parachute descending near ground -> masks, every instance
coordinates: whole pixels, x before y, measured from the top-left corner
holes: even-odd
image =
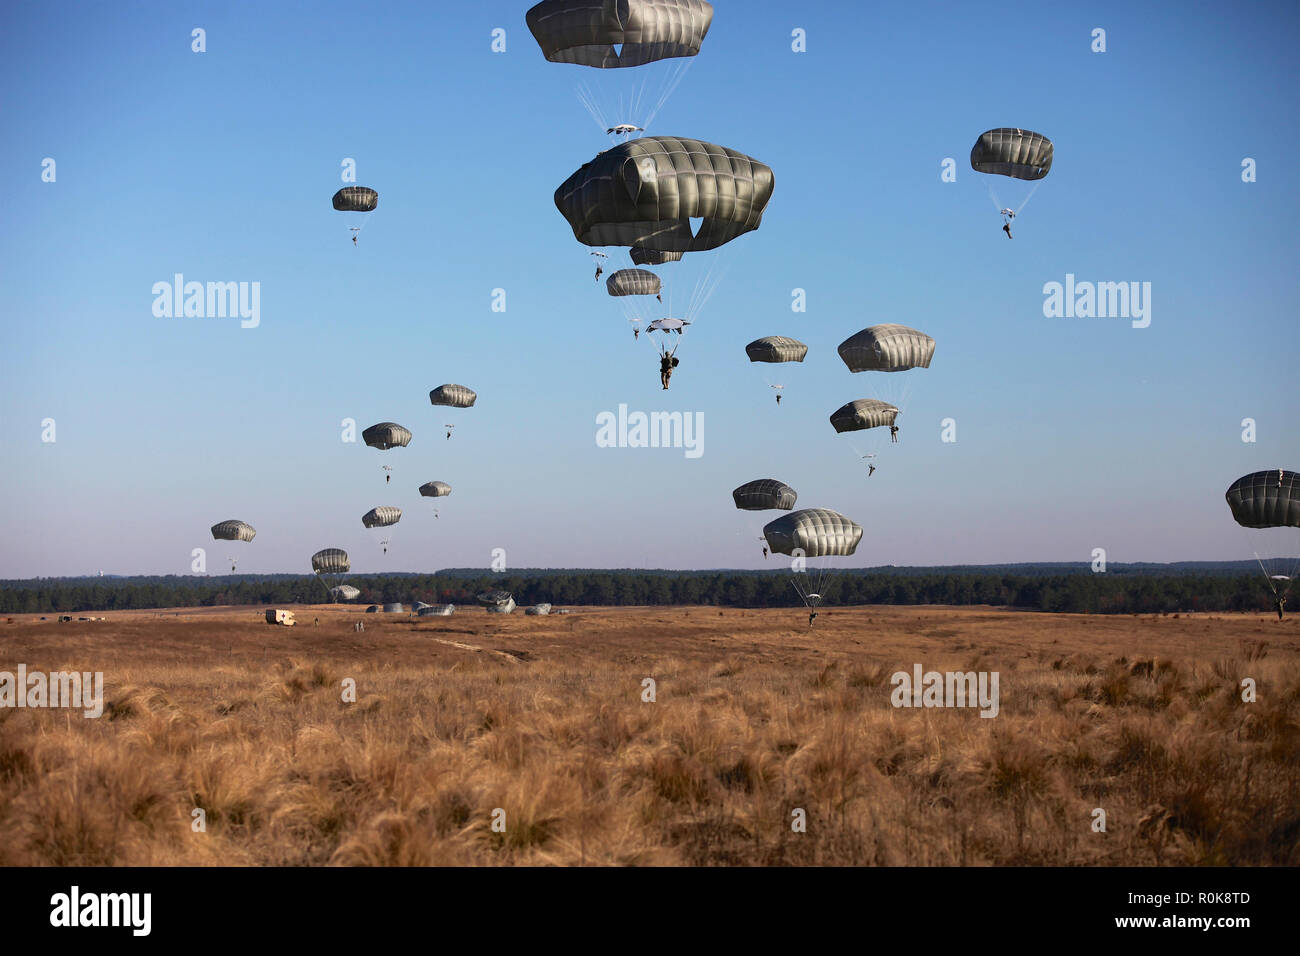
[[[1237,479],[1228,489],[1225,496],[1234,520],[1245,529],[1256,558],[1274,596],[1275,607],[1281,617],[1300,565],[1300,473],[1279,468],[1250,474]],[[1259,553],[1261,549],[1272,549],[1286,554],[1268,553],[1262,558]]]
[[[1229,488],[1225,496],[1235,521],[1244,527],[1254,529],[1285,527],[1300,527],[1300,475],[1292,471],[1278,469],[1256,472],[1239,478]]]
[[[829,418],[837,433],[893,425],[899,410],[892,404],[876,399],[860,399],[848,403],[835,411]]]
[[[257,535],[255,529],[250,525],[240,520],[232,519],[217,523],[210,528],[214,540],[224,540],[250,542]]]
[[[661,280],[655,273],[642,269],[623,269],[613,273],[607,280],[607,291],[610,296],[657,295],[661,294]]]
[[[982,173],[1006,176],[1017,179],[1031,181],[1041,180],[1049,173],[1053,160],[1053,144],[1048,138],[1038,133],[1017,128],[996,128],[982,133],[971,150],[970,162],[973,169]]]
[[[327,548],[312,554],[311,563],[313,572],[331,594],[331,599],[335,599],[332,592],[334,587],[339,586],[339,579],[350,571],[350,560],[345,550],[334,548]]]
[[[432,390],[429,395],[431,404],[465,408],[471,407],[475,404],[477,396],[473,390],[462,385],[454,384],[443,384]]]
[[[412,438],[411,432],[402,426],[392,422],[381,422],[364,430],[362,434],[363,440],[366,445],[382,450],[407,446]]]
[[[240,520],[233,519],[219,522],[210,528],[214,540],[223,540],[249,542],[255,537],[256,531],[252,526]],[[232,574],[236,569],[236,558],[230,557]]]
[[[329,594],[333,600],[342,602],[354,600],[361,595],[361,591],[355,587],[348,585],[340,585],[329,589]]]
[[[628,68],[668,58],[689,57],[698,54],[712,21],[713,7],[704,0],[544,0],[526,12],[526,22],[547,61],[606,69]]]
[[[823,602],[832,567],[830,558],[854,555],[862,536],[863,528],[851,519],[830,509],[814,508],[795,511],[777,518],[764,527],[763,534],[772,553],[789,555],[795,558],[792,583],[807,607],[814,612]],[[808,565],[809,559],[826,559]]]
[[[852,520],[830,509],[812,508],[793,512],[778,518],[766,525],[763,530],[771,549],[774,553],[793,555],[796,550],[801,551],[804,558],[853,555],[863,534],[863,528]]]
[[[341,549],[333,548],[326,548],[314,554],[311,559],[313,572],[317,574],[340,574],[347,573],[350,569],[350,562],[347,552]]]
[[[367,528],[384,527],[393,525],[400,521],[402,514],[401,509],[393,506],[378,506],[373,508],[362,517],[363,526]]]
[[[580,242],[590,246],[637,246],[658,251],[683,252],[713,249],[758,227],[774,187],[774,174],[769,166],[734,150],[697,140],[664,135],[633,140],[599,154],[569,177],[555,192],[554,201]],[[693,232],[691,219],[702,219],[698,231]]]
[[[778,363],[791,362],[803,362],[809,349],[807,345],[795,339],[784,336],[768,336],[757,339],[744,347],[750,362]]]
[[[424,484],[419,487],[419,495],[426,497],[441,497],[450,495],[452,490],[450,485],[441,481],[431,481]]]
[[[838,353],[851,372],[875,371],[897,372],[915,368],[929,368],[935,349],[935,340],[926,334],[899,324],[882,324],[867,328],[851,336],[838,346]]]
[[[778,509],[788,511],[794,508],[797,498],[797,493],[792,487],[778,480],[768,478],[750,481],[734,489],[732,493],[736,508],[742,510],[763,510]]]

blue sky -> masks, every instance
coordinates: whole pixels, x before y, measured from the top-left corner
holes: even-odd
[[[765,518],[734,511],[729,490],[753,477],[779,477],[799,490],[799,507],[834,507],[865,526],[858,565],[1084,560],[1102,546],[1112,562],[1249,558],[1222,493],[1243,472],[1300,464],[1296,386],[1297,46],[1300,12],[1294,3],[1093,5],[801,3],[719,2],[705,45],[648,131],[720,142],[771,165],[777,188],[759,231],[660,271],[677,304],[714,255],[727,270],[685,337],[671,391],[660,390],[654,351],[631,337],[624,309],[593,282],[590,259],[552,203],[554,188],[608,143],[574,93],[592,70],[546,62],[523,22],[528,3],[33,4],[8,10],[0,47],[0,160],[5,182],[0,371],[0,576],[189,572],[192,548],[205,547],[213,573],[235,546],[209,539],[210,524],[239,517],[259,530],[238,552],[242,571],[304,571],[317,548],[346,547],[358,572],[486,565],[500,547],[510,566],[755,567],[764,564],[754,539]],[[882,321],[919,327],[939,342],[931,369],[916,372],[898,446],[881,448],[874,477],[826,418],[844,402],[874,394],[834,353],[847,335]],[[1007,238],[968,152],[982,130],[1017,125],[1052,137],[1056,162]],[[152,286],[180,272],[189,280],[260,282],[262,322],[154,317]],[[1078,280],[1151,282],[1151,326],[1135,330],[1124,318],[1044,318],[1044,282]],[[705,450],[597,448],[595,416],[623,402],[632,410],[703,413]],[[742,346],[766,334],[793,335],[811,346],[806,363],[780,371],[786,394],[780,409]],[[381,197],[356,249],[330,203],[346,156]],[[342,419],[401,422],[416,434],[410,447],[385,453],[339,440]],[[406,510],[385,556],[359,516],[380,503]],[[428,390],[448,381],[477,389],[477,407],[453,412],[429,406]],[[415,487],[434,478],[453,484],[436,520]],[[190,52],[192,28],[206,29],[207,52]],[[1257,442],[1241,442],[1241,419],[1257,420]],[[941,442],[941,419],[956,419],[957,442]],[[1242,183],[1242,158],[1257,161],[1258,182]],[[1093,28],[1106,29],[1106,53],[1090,52]],[[957,160],[957,182],[940,182],[945,157]],[[806,30],[807,53],[791,52],[793,29]],[[506,53],[491,52],[493,28],[506,30]],[[794,288],[806,289],[807,312],[790,310]],[[56,160],[56,182],[41,181],[43,158]],[[55,419],[56,442],[41,441],[45,418]],[[506,290],[506,312],[490,309],[496,288]]]

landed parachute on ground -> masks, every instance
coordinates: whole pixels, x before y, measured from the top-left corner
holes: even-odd
[[[638,138],[601,153],[569,177],[555,192],[554,201],[580,242],[592,246],[636,246],[660,251],[683,252],[714,249],[758,227],[775,185],[772,168],[740,152],[698,140],[666,136]],[[691,219],[703,219],[697,232],[692,231]]]
[[[424,484],[419,487],[419,495],[426,497],[442,497],[450,495],[452,490],[450,485],[441,481],[431,481]]]
[[[657,295],[661,293],[662,284],[659,276],[652,272],[642,269],[625,269],[614,272],[607,280],[607,291],[610,296]]]
[[[217,523],[210,528],[214,540],[224,540],[250,542],[255,537],[256,531],[252,526],[240,520],[232,519]]]
[[[788,511],[794,508],[797,498],[797,493],[792,487],[778,480],[768,478],[750,481],[734,489],[732,493],[736,508],[742,510],[761,510],[778,509]]]
[[[338,211],[353,212],[371,212],[377,207],[378,195],[374,189],[360,186],[345,186],[337,191],[332,198],[333,208]]]
[[[382,450],[407,446],[412,438],[412,433],[404,427],[392,422],[382,422],[365,429],[362,434],[363,440],[366,445]]]
[[[929,368],[935,349],[935,340],[923,332],[898,324],[882,324],[867,328],[851,336],[838,346],[838,354],[851,372],[875,371],[897,372],[915,368]]]
[[[362,517],[363,525],[367,528],[384,527],[396,524],[401,518],[402,514],[401,509],[393,506],[380,506],[373,508]]]
[[[860,399],[848,403],[835,411],[829,418],[837,433],[893,425],[899,410],[892,404],[876,399]]]
[[[432,390],[429,395],[431,404],[465,408],[474,406],[478,394],[471,389],[462,385],[454,384],[443,384]]]
[[[750,362],[778,363],[803,361],[808,351],[807,345],[795,339],[784,336],[768,336],[757,339],[744,347]]]
[[[972,168],[981,173],[1006,176],[1017,179],[1031,181],[1041,180],[1049,173],[1053,159],[1053,144],[1048,138],[1038,133],[1017,128],[995,128],[982,133],[971,150],[970,161]]]
[[[628,68],[664,59],[698,55],[712,21],[713,7],[704,0],[544,0],[526,12],[526,22],[547,60],[604,69]]]
[[[680,261],[685,254],[681,252],[672,252],[648,249],[637,246],[633,246],[629,251],[632,262],[637,265],[661,265],[669,262]]]

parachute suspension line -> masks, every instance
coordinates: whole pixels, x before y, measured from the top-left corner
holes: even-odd
[[[666,82],[664,90],[643,124],[647,129],[681,82],[692,64],[694,58],[688,57],[675,60],[674,65]]]
[[[1017,217],[1028,203],[1043,181],[1041,179],[1036,181],[1023,201],[1016,210]]]
[[[575,89],[578,99],[587,110],[602,133],[614,125],[608,122],[597,102],[596,93],[585,83],[581,83]]]
[[[991,200],[995,208],[1000,214],[1002,209],[1005,208],[999,199],[993,187],[991,180],[992,177],[986,176],[980,177],[984,180]]]

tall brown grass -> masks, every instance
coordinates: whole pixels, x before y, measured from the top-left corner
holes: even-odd
[[[346,649],[312,654],[309,629],[297,629],[298,653],[283,655],[222,639],[151,664],[145,647],[107,669],[108,707],[99,721],[60,711],[0,710],[0,865],[983,865],[1300,864],[1300,663],[1257,642],[1225,647],[1214,658],[1147,658],[1090,652],[1086,646],[983,652],[943,634],[908,656],[875,651],[824,632],[807,637],[791,629],[785,615],[766,641],[741,651],[693,632],[689,642],[599,654],[600,628],[590,622],[536,639],[513,631],[504,647],[528,650],[522,663],[471,650],[394,654],[383,641],[429,642],[412,624],[377,639],[373,654],[352,634]],[[932,669],[996,668],[1001,672],[1002,714],[983,720],[972,710],[897,710],[889,705],[890,674],[915,660]],[[677,625],[724,637],[727,621],[688,624],[678,611]],[[1259,683],[1259,702],[1242,703],[1238,683],[1247,675]],[[456,641],[501,643],[492,623]],[[657,680],[657,703],[641,702],[641,679]],[[357,680],[358,701],[340,701],[342,679]],[[194,808],[206,813],[206,833],[191,829]],[[795,810],[806,813],[806,833],[791,830]],[[1106,811],[1106,832],[1093,832],[1096,808]],[[747,611],[746,627],[762,629],[761,614]],[[952,611],[946,623],[962,632],[963,614]]]

